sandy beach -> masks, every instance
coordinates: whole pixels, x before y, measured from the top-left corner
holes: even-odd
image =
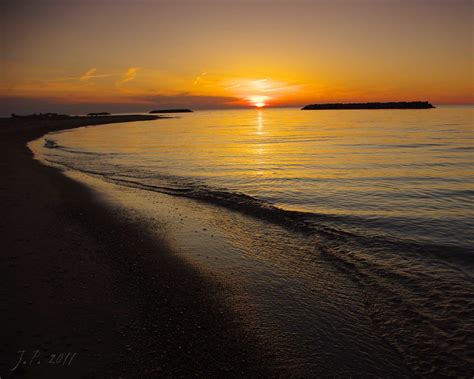
[[[244,332],[237,317],[223,304],[218,286],[183,261],[168,248],[166,242],[150,236],[139,220],[122,217],[97,199],[91,190],[63,175],[57,169],[44,166],[34,159],[25,144],[48,132],[87,125],[157,119],[153,116],[112,116],[91,118],[82,117],[59,120],[2,119],[0,123],[2,164],[1,192],[3,213],[0,225],[4,249],[0,263],[2,278],[2,336],[0,374],[2,378],[23,375],[30,377],[109,377],[180,376],[193,375],[210,377],[227,376],[266,375],[272,365],[255,340]]]

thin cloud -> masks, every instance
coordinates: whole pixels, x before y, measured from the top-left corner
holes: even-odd
[[[93,74],[98,70],[95,68],[91,68],[82,75],[79,79],[81,81],[87,81],[94,77]]]
[[[94,74],[97,72],[97,68],[92,68],[88,70],[85,73],[78,77],[77,76],[73,77],[65,77],[46,80],[49,82],[59,82],[76,81],[87,82],[94,78],[101,78],[113,76],[118,76],[115,74]]]
[[[227,86],[229,87],[223,87],[227,90],[240,87],[242,85],[240,84],[234,84],[236,85]]]
[[[203,79],[206,74],[207,76],[207,72],[202,72],[201,74],[196,77],[193,83],[193,85],[195,85],[199,84],[199,82]]]
[[[115,84],[119,85],[123,84],[132,80],[135,79],[136,76],[139,70],[141,70],[141,67],[131,67],[127,69],[127,70],[123,75],[121,79]]]

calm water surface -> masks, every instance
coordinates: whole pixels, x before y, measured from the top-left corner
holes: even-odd
[[[244,305],[244,317],[249,317],[250,304],[255,305],[255,333],[267,339],[281,355],[286,355],[285,367],[296,376],[351,376],[357,371],[372,376],[404,377],[407,371],[424,376],[472,377],[474,315],[473,194],[473,107],[440,107],[432,110],[303,111],[292,109],[204,111],[161,120],[88,127],[47,135],[60,146],[53,149],[44,148],[42,139],[36,145],[44,159],[65,168],[83,172],[119,185],[120,190],[134,193],[130,203],[143,213],[167,222],[178,250],[202,267],[214,270],[245,288],[234,303]],[[222,206],[239,212],[226,212]]]
[[[228,201],[242,203],[250,200],[252,208],[269,203],[281,209],[307,212],[309,221],[316,215],[335,227],[366,235],[378,235],[442,246],[471,247],[473,242],[474,154],[473,107],[441,107],[433,110],[302,111],[295,109],[283,109],[204,111],[187,114],[172,119],[85,128],[56,134],[53,139],[63,148],[51,151],[50,158],[78,169],[100,173],[116,181],[131,182],[163,191],[211,200],[215,197],[227,196]],[[246,194],[259,201],[239,197],[234,194]]]

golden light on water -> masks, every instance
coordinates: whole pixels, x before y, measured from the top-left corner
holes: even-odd
[[[259,135],[263,135],[263,111],[261,110],[258,111],[257,120],[257,129],[256,134]]]

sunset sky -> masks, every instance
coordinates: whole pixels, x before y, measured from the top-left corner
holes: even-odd
[[[474,103],[473,53],[473,3],[469,1],[418,1],[414,0],[330,1],[237,1],[178,1],[89,0],[49,1],[6,0],[1,6],[1,66],[0,97],[2,114],[49,111],[76,113],[95,111],[125,112],[175,106],[202,109],[248,106],[297,106],[318,102],[427,100],[435,104]]]

